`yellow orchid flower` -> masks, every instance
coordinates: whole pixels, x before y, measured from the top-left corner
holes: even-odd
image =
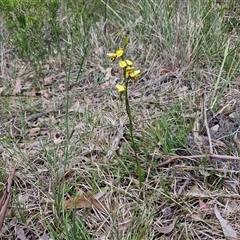
[[[111,61],[113,61],[117,58],[122,56],[124,53],[124,52],[123,48],[119,48],[115,53],[108,53],[106,54],[110,57]]]
[[[139,73],[140,75],[140,70],[136,70],[134,71],[129,73],[129,77],[134,80],[137,80],[138,78]]]
[[[119,48],[116,52],[117,57],[121,57],[122,56],[124,52],[123,48]]]
[[[127,65],[128,64],[124,61],[121,61],[120,60],[119,65],[121,68],[125,68]]]
[[[134,67],[127,66],[126,68],[126,72],[128,76],[129,76],[129,75],[132,71],[134,68]]]
[[[121,61],[119,62],[119,66],[122,68],[128,67],[132,67],[133,64],[132,61],[128,60],[124,60],[126,61]]]
[[[116,84],[116,87],[119,93],[121,93],[125,91],[126,87],[124,85]]]
[[[133,65],[132,61],[128,60],[124,61],[128,64],[127,65],[131,67]]]

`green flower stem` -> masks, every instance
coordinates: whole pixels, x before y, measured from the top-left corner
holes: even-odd
[[[128,92],[128,80],[126,70],[126,68],[124,68],[123,71],[124,76],[124,80],[125,86],[126,88],[124,92],[125,96],[125,103],[127,114],[129,119],[130,129],[130,133],[132,144],[133,149],[136,163],[137,167],[137,170],[138,176],[140,189],[141,187],[142,189],[143,177],[142,171],[139,159],[137,155],[137,151],[136,146],[133,135],[133,123],[131,111],[129,103]]]

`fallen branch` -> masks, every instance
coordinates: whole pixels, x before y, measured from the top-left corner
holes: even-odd
[[[158,165],[157,167],[162,167],[166,165],[168,165],[168,164],[180,159],[185,159],[192,160],[205,157],[206,158],[213,158],[229,160],[236,160],[240,161],[240,157],[231,156],[225,155],[211,154],[208,154],[204,155],[200,155],[184,156],[174,156],[163,162]]]
[[[16,170],[16,166],[15,165],[11,173],[8,178],[7,183],[5,185],[3,195],[0,201],[0,230],[1,230],[5,217],[8,207],[11,197],[11,188],[15,174]]]

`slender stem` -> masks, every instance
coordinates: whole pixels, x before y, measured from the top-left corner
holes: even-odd
[[[142,188],[143,178],[142,170],[141,168],[140,161],[137,155],[137,151],[136,146],[133,135],[133,123],[131,111],[129,103],[128,92],[128,80],[126,70],[126,68],[124,68],[123,71],[124,76],[125,90],[124,92],[125,96],[125,101],[126,111],[129,119],[130,129],[130,135],[132,143],[133,151],[134,151],[134,155],[137,167],[137,171],[138,175],[139,183],[140,188]]]
[[[124,95],[125,99],[125,103],[126,111],[128,116],[130,127],[130,134],[132,145],[133,150],[137,168],[137,173],[139,181],[139,187],[142,188],[143,182],[143,175],[141,167],[140,161],[137,155],[137,148],[134,140],[133,131],[133,120],[129,103],[128,90],[128,81],[129,79],[127,75],[127,70],[125,66],[123,69],[124,82],[125,88]],[[129,37],[125,37],[122,33],[122,36],[121,36],[124,43],[123,50],[123,55],[121,56],[121,60],[123,61],[125,60],[124,56],[125,50],[129,42]],[[140,197],[142,196],[141,194]],[[142,192],[141,193],[142,195]]]
[[[104,33],[106,36],[107,32],[107,16],[108,4],[108,0],[105,2],[104,3],[105,7],[104,16]]]

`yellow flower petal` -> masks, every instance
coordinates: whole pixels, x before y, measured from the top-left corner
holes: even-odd
[[[119,57],[121,57],[122,56],[124,52],[123,48],[119,48],[116,52],[116,56]]]
[[[126,69],[127,75],[131,75],[129,74],[133,72],[131,71],[135,68],[133,67],[127,66]]]
[[[114,61],[117,57],[116,53],[108,53],[106,54],[110,57],[111,61]]]
[[[128,66],[132,66],[133,65],[132,61],[128,60],[126,60],[126,62]]]
[[[136,75],[139,75],[141,71],[139,70],[137,70],[133,72],[135,76]]]
[[[125,68],[127,65],[128,64],[124,61],[121,61],[120,60],[119,65],[121,68]]]
[[[131,72],[129,74],[130,78],[133,78],[131,79],[137,80],[138,78],[138,76],[140,72],[140,70],[135,70],[137,71]]]
[[[126,87],[124,85],[116,84],[116,89],[117,87],[118,92],[120,92],[120,93],[125,91]]]
[[[129,70],[129,71],[134,69],[134,67],[132,66],[127,66],[127,68],[125,69]]]
[[[107,53],[107,56],[111,57],[116,56],[116,53]]]

